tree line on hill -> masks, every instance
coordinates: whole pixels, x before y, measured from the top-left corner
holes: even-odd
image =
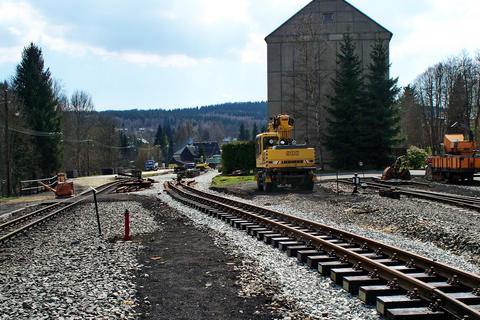
[[[163,110],[162,109],[150,110],[106,111],[100,113],[113,119],[121,124],[121,128],[127,132],[138,134],[141,127],[141,136],[148,140],[153,141],[157,135],[158,126],[169,127],[174,131],[173,136],[173,142],[178,146],[184,145],[191,139],[195,141],[215,141],[219,142],[228,137],[233,138],[237,137],[240,124],[242,123],[252,128],[254,124],[258,126],[264,122],[266,117],[266,102],[239,102],[237,103],[228,103],[217,105],[183,109]]]

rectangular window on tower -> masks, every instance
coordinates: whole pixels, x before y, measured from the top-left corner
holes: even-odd
[[[322,23],[325,24],[333,24],[334,22],[334,13],[325,13],[324,12],[323,17]]]

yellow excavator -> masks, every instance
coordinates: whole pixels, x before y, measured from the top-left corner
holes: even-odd
[[[267,132],[261,133],[256,136],[256,177],[258,189],[260,191],[270,192],[280,185],[289,185],[293,187],[300,187],[309,190],[313,190],[314,185],[315,155],[315,149],[306,145],[299,145],[292,138],[292,133],[294,126],[294,119],[287,115],[281,114],[271,119],[268,125]]]

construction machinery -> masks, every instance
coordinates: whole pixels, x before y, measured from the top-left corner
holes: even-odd
[[[430,156],[427,161],[426,175],[426,179],[436,181],[447,180],[451,182],[473,181],[474,174],[480,171],[480,158],[476,154],[476,145],[472,138],[466,141],[464,134],[445,134],[443,144],[444,154],[436,156]]]
[[[267,132],[261,133],[256,136],[256,177],[258,189],[262,191],[270,192],[280,185],[289,185],[293,187],[302,187],[308,190],[313,190],[314,185],[315,155],[315,149],[306,145],[298,145],[292,138],[292,132],[294,128],[294,119],[287,115],[282,114],[272,118],[268,125]]]
[[[57,180],[55,188],[53,188],[46,184],[41,181],[38,181],[39,185],[40,184],[48,190],[54,193],[55,193],[56,198],[65,198],[72,197],[74,193],[74,187],[73,182],[70,181],[66,181],[66,177],[64,173],[58,173],[57,176]]]
[[[402,180],[410,180],[411,178],[411,174],[409,170],[405,167],[404,168],[403,163],[405,163],[405,156],[402,156],[397,158],[393,164],[385,169],[382,174],[382,178],[381,179],[386,181],[395,179]]]

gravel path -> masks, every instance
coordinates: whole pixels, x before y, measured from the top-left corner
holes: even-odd
[[[103,238],[98,237],[93,204],[87,204],[59,217],[43,226],[13,240],[0,249],[0,284],[2,288],[0,295],[0,319],[130,319],[136,318],[134,311],[137,302],[134,297],[136,292],[134,277],[140,266],[136,259],[136,253],[140,248],[140,244],[135,241],[126,242],[118,241],[123,235],[123,212],[128,208],[131,213],[132,227],[131,233],[134,240],[138,234],[150,233],[157,229],[151,213],[146,210],[137,202],[123,202],[99,203],[102,224]]]

